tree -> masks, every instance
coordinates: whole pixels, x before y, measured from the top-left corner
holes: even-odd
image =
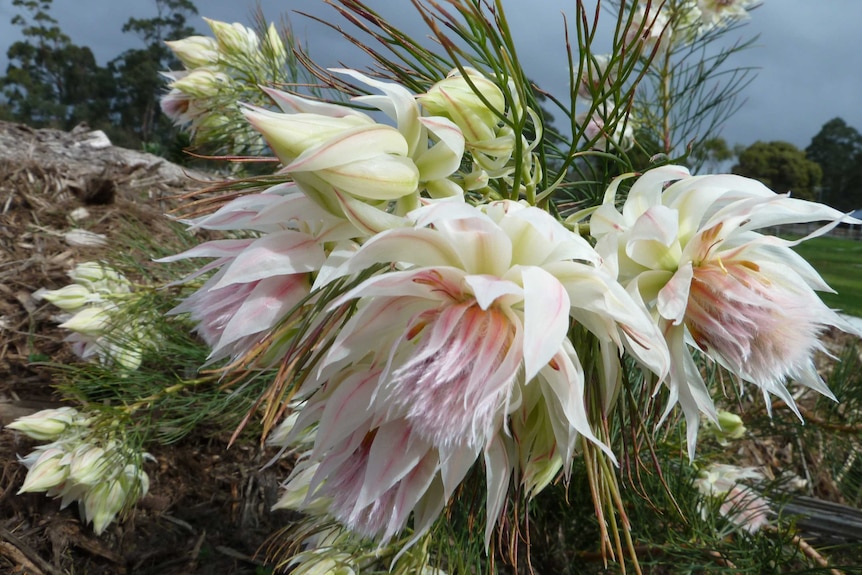
[[[90,48],[74,45],[68,36],[61,31],[56,20],[49,14],[52,0],[13,0],[12,5],[22,11],[11,20],[12,24],[21,27],[24,40],[13,43],[7,51],[8,63],[6,76],[0,82],[3,97],[9,110],[8,115],[12,119],[38,126],[50,126],[67,129],[82,121],[97,125],[108,122],[108,110],[113,84],[106,70],[98,66]]]
[[[713,173],[718,172],[722,164],[729,161],[736,155],[733,150],[729,147],[725,139],[720,137],[702,139],[700,142],[693,145],[687,159],[687,163],[694,173],[698,172],[702,168],[706,168],[707,173]]]
[[[836,208],[848,211],[862,207],[862,189],[860,189],[859,180],[853,175],[859,172],[858,164],[862,155],[862,135],[854,128],[846,124],[843,119],[836,117],[824,125],[805,150],[807,158],[819,164],[823,172],[823,189],[822,200]]]
[[[816,163],[807,159],[802,151],[792,144],[783,141],[763,142],[758,141],[741,152],[738,157],[738,163],[731,168],[733,173],[756,179],[778,193],[792,192],[793,196],[802,199],[815,199],[822,175],[821,167]]]
[[[194,29],[187,24],[187,16],[198,14],[197,7],[189,0],[154,0],[157,16],[146,19],[130,18],[123,27],[123,31],[137,34],[145,44],[144,48],[127,50],[110,63],[118,88],[118,95],[114,108],[117,114],[119,125],[139,141],[164,145],[169,143],[175,136],[176,131],[160,112],[159,99],[164,89],[164,79],[159,75],[161,71],[180,67],[179,63],[165,44],[165,40],[174,40],[193,35]]]

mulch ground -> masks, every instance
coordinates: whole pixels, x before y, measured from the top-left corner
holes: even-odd
[[[263,558],[257,553],[268,537],[290,522],[290,513],[269,511],[278,496],[278,484],[288,473],[282,465],[259,471],[272,454],[263,452],[252,442],[240,442],[227,450],[228,437],[192,436],[172,446],[150,450],[157,460],[146,468],[152,484],[149,492],[126,521],[113,523],[99,538],[79,518],[76,503],[61,511],[58,502],[40,493],[16,495],[27,471],[16,459],[30,452],[36,444],[21,434],[0,430],[0,573],[101,575],[127,573],[154,575],[260,573]],[[174,233],[165,225],[166,197],[183,190],[159,190],[157,195],[119,181],[100,180],[87,189],[64,182],[62,176],[35,163],[30,166],[0,164],[0,424],[4,425],[21,416],[61,404],[52,384],[53,371],[42,364],[77,362],[53,318],[58,309],[31,296],[39,288],[57,289],[69,283],[67,273],[76,263],[100,259],[107,248],[68,245],[63,233],[75,226],[110,237],[129,222],[144,223],[153,235]],[[70,215],[83,207],[89,214],[73,225]]]

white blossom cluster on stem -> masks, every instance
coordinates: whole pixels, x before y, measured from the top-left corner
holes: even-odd
[[[616,462],[602,419],[611,412],[630,365],[668,390],[666,415],[679,403],[688,423],[688,448],[693,457],[701,414],[719,419],[692,350],[715,361],[725,370],[794,405],[785,383],[790,377],[829,396],[812,363],[823,328],[846,325],[815,296],[828,286],[789,248],[794,244],[756,231],[780,223],[842,220],[842,214],[824,206],[776,194],[755,181],[735,176],[691,177],[683,167],[665,166],[639,174],[624,200],[616,194],[635,174],[616,179],[587,223],[593,241],[581,236],[575,221],[564,221],[551,206],[530,204],[541,178],[532,140],[511,131],[511,117],[528,113],[497,80],[472,69],[456,70],[422,94],[347,69],[331,71],[377,91],[352,102],[381,111],[383,116],[267,88],[276,109],[245,105],[242,113],[279,159],[282,183],[234,198],[213,213],[188,220],[192,227],[240,232],[240,236],[205,243],[167,260],[201,257],[211,259],[193,276],[214,273],[173,312],[189,314],[212,351],[211,360],[264,358],[254,365],[296,365],[297,382],[270,442],[299,455],[277,506],[335,520],[354,533],[386,544],[409,529],[413,542],[431,528],[471,470],[483,465],[487,491],[486,546],[514,488],[533,496],[569,470],[581,447]],[[331,555],[331,572],[350,573],[354,566]],[[594,71],[600,88],[610,72],[595,58]],[[493,197],[492,190],[516,188],[509,198]],[[520,188],[511,185],[517,171],[525,176]],[[575,335],[589,339],[588,353]]]
[[[117,515],[128,508],[147,493],[150,481],[142,466],[144,459],[149,456],[126,446],[121,437],[107,436],[95,432],[92,426],[93,417],[68,407],[45,410],[17,419],[5,428],[19,431],[36,440],[50,442],[37,447],[19,461],[29,470],[18,493],[33,492],[46,492],[48,496],[61,498],[61,509],[77,500],[80,513],[85,522],[92,523],[96,535],[101,534]]]
[[[120,317],[124,303],[132,297],[132,284],[119,272],[100,262],[85,262],[76,266],[69,274],[74,283],[55,290],[41,289],[34,293],[34,297],[45,300],[65,311],[59,326],[72,332],[65,340],[71,343],[74,353],[85,360],[96,356],[102,364],[118,366],[124,369],[134,370],[140,366],[145,348],[153,344],[151,333],[143,317]]]
[[[241,24],[205,19],[214,36],[194,36],[166,43],[185,69],[165,72],[169,90],[161,99],[161,110],[177,125],[187,127],[196,142],[205,142],[209,139],[221,140],[229,136],[234,147],[262,151],[261,139],[244,124],[237,122],[238,112],[234,101],[229,101],[230,95],[236,96],[258,83],[281,79],[288,55],[284,42],[274,24],[270,24],[266,31],[259,33]]]

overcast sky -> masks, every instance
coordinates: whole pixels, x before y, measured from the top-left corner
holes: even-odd
[[[758,78],[745,90],[746,106],[725,125],[722,135],[732,144],[750,144],[757,140],[786,140],[804,149],[826,121],[838,116],[862,132],[862,57],[859,46],[859,27],[862,22],[862,0],[766,0],[739,34],[760,36],[756,46],[737,58],[735,65],[759,67]],[[516,29],[519,53],[529,76],[554,93],[565,91],[566,68],[561,11],[572,15],[575,0],[503,0],[511,25]],[[52,13],[75,44],[90,46],[102,65],[127,48],[140,46],[137,38],[120,30],[129,17],[147,18],[154,16],[154,4],[147,0],[124,2],[116,0],[54,0]],[[291,18],[299,35],[308,39],[312,56],[326,65],[335,65],[338,60],[358,68],[368,62],[350,51],[331,30],[294,14]],[[248,23],[254,0],[195,0],[201,15],[220,20]],[[426,32],[409,0],[366,0],[368,5],[393,19],[401,28],[421,36]],[[335,19],[335,12],[320,0],[260,0],[267,19],[275,20],[295,10],[304,10]],[[5,50],[20,36],[9,23],[15,13],[10,0],[0,0],[0,71],[6,68]],[[196,17],[192,23],[203,33],[209,33],[204,23]]]

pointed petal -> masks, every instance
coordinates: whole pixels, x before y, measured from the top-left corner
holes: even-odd
[[[344,193],[335,190],[334,195],[346,218],[361,232],[370,236],[395,228],[402,227],[409,224],[406,219],[375,207]]]
[[[369,123],[373,122],[370,117],[363,113],[350,107],[324,102],[311,100],[304,98],[279,90],[261,85],[261,90],[268,94],[284,113],[306,113],[338,118],[346,116],[355,116],[367,119]]]
[[[235,257],[248,247],[255,239],[238,239],[236,240],[215,240],[203,243],[181,253],[153,260],[158,263],[167,263],[191,258],[204,257],[210,258],[217,257]]]
[[[524,340],[525,344],[524,355],[525,379],[529,381],[557,354],[568,332],[569,322],[570,299],[563,285],[553,276],[541,268],[535,267],[524,267],[522,271],[525,298],[524,305]]]
[[[417,192],[419,184],[419,170],[410,158],[386,154],[379,154],[371,158],[340,164],[316,173],[335,188],[364,199],[389,201],[398,199]]]
[[[380,368],[353,372],[343,378],[322,404],[323,410],[319,419],[311,458],[320,457],[341,441],[365,426],[374,415],[369,409],[372,397],[377,386]]]
[[[486,310],[497,300],[505,296],[512,296],[519,301],[523,299],[525,290],[515,283],[507,280],[501,280],[495,276],[483,275],[466,275],[464,281],[471,289],[481,309]]]
[[[664,318],[672,321],[673,325],[678,325],[683,321],[688,303],[690,287],[693,276],[693,267],[690,261],[682,266],[678,270],[658,293],[657,300],[657,309],[660,315]]]
[[[293,275],[286,277],[282,276],[263,279],[258,283],[233,316],[226,326],[217,346],[214,346],[213,353],[219,348],[243,337],[270,329],[309,294],[308,279],[303,275]]]
[[[514,449],[504,437],[498,433],[486,448],[484,454],[487,489],[487,518],[484,539],[486,549],[488,548],[493,531],[504,506],[515,459],[513,452]]]
[[[412,434],[410,428],[404,420],[395,420],[378,427],[370,452],[364,481],[356,505],[361,508],[371,503],[413,470],[430,448],[428,444]]]

